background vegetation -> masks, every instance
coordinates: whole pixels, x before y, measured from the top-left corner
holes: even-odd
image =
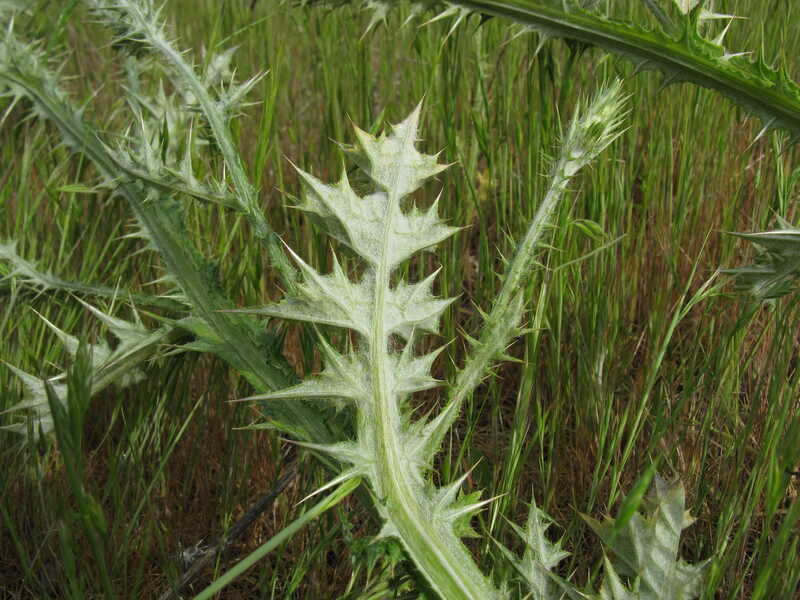
[[[639,72],[603,53],[552,40],[541,47],[533,35],[514,36],[505,23],[472,21],[445,37],[451,23],[401,27],[400,14],[364,36],[370,16],[354,9],[297,9],[275,2],[173,0],[164,10],[180,42],[200,61],[204,49],[239,45],[232,63],[240,80],[267,69],[238,128],[238,141],[270,222],[288,243],[322,271],[329,269],[328,243],[300,213],[284,207],[300,185],[285,157],[325,180],[336,179],[344,159],[331,140],[352,141],[347,119],[376,131],[386,122],[399,122],[424,95],[424,148],[456,164],[441,175],[441,215],[468,230],[446,242],[435,262],[443,264],[439,294],[461,298],[445,316],[442,340],[463,339],[496,293],[501,262],[542,197],[548,160],[578,98],[613,74],[622,75],[631,98],[628,130],[578,181],[573,201],[563,206],[529,295],[531,332],[510,350],[522,362],[501,368],[470,400],[437,468],[442,484],[475,465],[468,486],[501,497],[484,511],[477,525],[484,537],[471,544],[479,564],[500,553],[489,536],[515,546],[508,520],[523,522],[530,494],[564,527],[571,556],[562,569],[584,582],[598,577],[603,556],[596,538],[579,515],[611,512],[642,471],[657,457],[663,474],[682,478],[696,523],[684,536],[683,557],[694,562],[714,555],[707,598],[790,598],[796,594],[800,572],[793,472],[800,462],[797,353],[798,310],[792,297],[765,306],[736,293],[716,269],[745,263],[743,244],[724,232],[767,229],[778,215],[794,222],[797,152],[777,133],[753,141],[761,126],[719,95],[686,84],[662,88],[659,75]],[[105,561],[95,560],[86,510],[64,470],[64,448],[45,441],[28,448],[11,432],[0,434],[0,587],[7,598],[159,597],[186,568],[183,550],[221,535],[298,460],[297,476],[234,548],[196,578],[188,589],[198,591],[241,554],[259,545],[298,515],[298,502],[327,479],[317,463],[264,430],[239,431],[259,417],[251,404],[227,402],[250,394],[249,386],[215,359],[183,352],[148,364],[146,380],[122,391],[110,389],[92,399],[77,447],[79,479],[105,523],[99,541]],[[19,107],[1,105],[0,239],[17,239],[18,253],[67,280],[110,282],[151,292],[161,272],[157,261],[130,233],[128,206],[97,189],[94,169],[63,147],[53,125],[30,117]],[[354,496],[304,530],[224,591],[224,598],[384,598],[402,594],[416,575],[396,551],[381,559],[364,541],[378,530],[363,503]],[[68,2],[40,5],[29,36],[44,39],[52,56],[64,59],[69,91],[94,119],[114,132],[130,120],[122,99],[122,63],[109,47],[107,32],[87,26],[84,8]],[[30,373],[48,376],[70,361],[55,336],[30,307],[66,331],[94,340],[99,323],[68,294],[32,291],[10,278],[0,283],[0,358]],[[257,305],[282,296],[244,222],[216,207],[192,205],[190,227],[206,255],[219,257],[224,288],[239,305]],[[768,61],[780,57],[796,80],[800,40],[793,34],[798,12],[789,0],[741,1],[716,2],[717,11],[741,15],[726,38],[731,49],[761,49]],[[285,352],[300,374],[318,367],[312,343],[298,328],[287,326]],[[0,370],[0,411],[19,402],[19,383],[9,368]],[[121,301],[106,311],[130,319],[131,306]],[[629,19],[646,18],[627,4],[612,10]],[[452,366],[443,359],[434,370],[446,379]],[[430,273],[434,259],[426,256],[415,267]]]

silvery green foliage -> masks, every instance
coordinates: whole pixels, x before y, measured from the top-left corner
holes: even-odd
[[[393,271],[411,256],[444,240],[457,230],[438,219],[436,202],[426,210],[406,206],[408,196],[445,167],[416,150],[419,107],[390,133],[376,138],[356,128],[357,147],[349,149],[351,157],[373,183],[373,191],[362,198],[353,189],[345,173],[337,185],[327,185],[306,172],[299,171],[305,194],[298,208],[310,214],[328,234],[351,249],[363,261],[365,270],[357,280],[351,279],[334,256],[332,273],[321,274],[288,249],[300,269],[303,280],[278,304],[245,312],[344,328],[356,333],[356,349],[342,353],[324,341],[320,347],[325,367],[321,373],[290,389],[254,397],[266,401],[313,398],[339,405],[349,402],[357,411],[357,439],[309,448],[329,454],[348,467],[325,488],[357,476],[369,480],[379,500],[376,506],[385,522],[381,535],[397,537],[438,594],[444,598],[494,598],[506,593],[492,588],[458,538],[470,533],[469,519],[483,504],[476,493],[458,496],[466,475],[440,490],[425,481],[446,433],[458,414],[463,399],[475,389],[495,361],[506,359],[505,349],[522,331],[519,326],[524,306],[522,292],[533,268],[535,253],[554,210],[574,175],[619,136],[624,108],[618,81],[600,90],[588,107],[578,106],[552,170],[549,189],[503,277],[503,286],[477,339],[470,339],[472,351],[451,389],[446,406],[436,417],[411,418],[410,394],[438,385],[429,373],[437,352],[415,357],[413,348],[420,333],[437,331],[440,316],[451,301],[433,297],[431,290],[436,272],[415,283],[400,281],[391,286]],[[526,536],[532,547],[518,563],[542,590],[554,592],[546,582],[560,582],[556,576],[547,574],[563,556],[546,541],[540,513],[534,512]]]
[[[722,270],[724,272],[733,275],[737,289],[750,293],[760,300],[776,299],[797,289],[796,280],[800,273],[800,230],[781,218],[779,229],[762,232],[732,234],[754,244],[758,250],[754,263],[750,265]]]
[[[427,211],[409,205],[408,196],[445,167],[416,150],[419,109],[378,139],[356,128],[357,145],[349,153],[374,186],[363,198],[354,191],[345,172],[336,185],[328,185],[298,168],[305,194],[298,208],[310,214],[328,234],[352,250],[364,263],[364,272],[353,280],[334,256],[332,273],[321,274],[288,248],[303,277],[294,290],[279,303],[242,312],[343,328],[355,334],[355,347],[343,352],[324,341],[319,348],[325,365],[321,373],[292,388],[253,397],[264,401],[314,399],[338,407],[347,402],[357,410],[357,438],[332,444],[303,444],[331,456],[347,467],[322,490],[358,476],[371,482],[384,523],[380,536],[397,537],[440,598],[506,598],[508,581],[496,590],[474,563],[459,538],[470,534],[469,518],[484,505],[477,493],[459,495],[465,476],[438,490],[425,480],[461,400],[519,332],[518,324],[522,314],[520,288],[557,199],[563,196],[569,179],[619,135],[622,100],[618,82],[600,90],[589,107],[577,109],[552,172],[549,192],[509,264],[501,290],[465,368],[458,375],[449,402],[438,416],[412,419],[411,394],[439,385],[429,373],[438,351],[417,357],[412,350],[420,333],[437,331],[439,318],[450,302],[432,295],[434,273],[414,283],[393,280],[393,272],[410,257],[441,242],[456,231],[438,218],[435,202]],[[610,523],[596,524],[597,532],[626,563],[609,567],[605,595],[620,580],[614,569],[637,579],[631,598],[650,600],[648,589],[661,593],[674,584],[669,600],[691,600],[702,582],[703,567],[676,562],[679,533],[689,522],[683,512],[683,488],[657,483],[654,515],[647,519],[636,514],[617,535],[608,535]],[[533,503],[525,529],[515,527],[526,548],[521,558],[502,548],[534,599],[587,598],[553,571],[568,554],[546,536],[551,520]],[[677,508],[682,512],[677,526],[674,521]]]
[[[166,325],[156,330],[147,330],[134,312],[135,321],[126,321],[107,314],[84,302],[86,308],[117,338],[118,342],[113,349],[102,339],[87,346],[93,394],[98,393],[112,383],[121,388],[136,383],[145,377],[139,365],[154,358],[162,346],[177,338],[177,328]],[[41,293],[53,290],[115,299],[122,298],[141,300],[142,304],[172,311],[186,307],[178,303],[169,302],[163,298],[125,292],[117,288],[64,280],[47,270],[43,270],[33,261],[22,258],[16,250],[16,241],[0,242],[0,266],[5,271],[0,280]],[[5,411],[9,413],[24,414],[28,417],[25,423],[14,423],[2,429],[23,435],[47,435],[53,431],[53,421],[46,391],[45,380],[6,364],[20,378],[23,388],[23,400]],[[70,356],[74,359],[81,344],[77,338],[65,332],[43,317],[45,323],[62,343]],[[65,405],[67,400],[67,386],[61,383],[66,378],[66,372],[48,379],[58,400]]]
[[[181,320],[180,324],[198,337],[197,344],[227,361],[260,392],[283,388],[297,380],[294,372],[280,352],[280,337],[259,327],[249,319],[220,312],[234,305],[224,294],[219,283],[216,263],[200,254],[188,233],[185,221],[185,205],[177,198],[173,186],[164,186],[161,178],[140,177],[125,168],[125,157],[102,140],[98,132],[100,128],[88,122],[59,86],[57,73],[48,68],[46,59],[35,45],[19,41],[10,21],[4,37],[0,37],[0,95],[30,102],[32,114],[52,121],[58,128],[66,145],[86,156],[96,167],[105,184],[112,186],[115,195],[127,202],[139,227],[132,235],[143,238],[147,247],[160,255],[172,298],[160,298],[168,304],[190,304],[192,318]],[[251,224],[255,235],[269,248],[279,271],[285,258],[276,248],[276,239],[258,206],[255,189],[249,182],[223,113],[183,55],[169,44],[156,23],[143,27],[139,33],[155,32],[152,39],[144,37],[175,70],[174,74],[195,92],[224,160],[242,212]],[[325,413],[300,403],[273,402],[267,410],[274,425],[301,439],[327,440],[341,437],[333,433],[341,424]],[[117,7],[132,11],[137,19],[142,15],[136,2],[120,2]],[[133,128],[132,136],[142,129]]]
[[[356,349],[343,353],[323,342],[321,349],[325,365],[323,372],[294,387],[258,397],[265,400],[315,398],[325,401],[350,402],[357,410],[357,439],[328,445],[308,445],[335,458],[348,467],[326,487],[354,477],[368,478],[379,501],[375,504],[385,522],[381,535],[397,537],[441,598],[498,598],[498,593],[478,569],[458,537],[467,529],[469,519],[483,504],[473,495],[460,498],[459,491],[465,477],[439,490],[425,480],[439,446],[438,419],[412,419],[411,394],[440,385],[429,373],[438,351],[417,357],[413,348],[421,333],[437,331],[441,314],[452,301],[433,296],[434,273],[416,282],[399,281],[392,286],[393,274],[409,257],[442,241],[458,230],[439,219],[436,202],[429,209],[403,208],[410,195],[446,167],[416,149],[420,106],[405,120],[377,139],[356,127],[357,146],[349,154],[374,185],[372,191],[362,198],[353,190],[345,173],[336,185],[327,185],[308,173],[300,171],[305,193],[300,209],[313,215],[327,233],[350,248],[364,262],[365,270],[356,281],[347,275],[334,256],[333,272],[322,275],[291,251],[303,277],[293,293],[277,304],[245,312],[345,328],[356,333]]]
[[[84,0],[100,21],[116,33],[117,46],[126,52],[135,78],[136,62],[147,58],[164,67],[169,74],[170,83],[176,87],[183,99],[180,109],[185,115],[192,114],[200,117],[208,131],[200,138],[214,144],[225,162],[227,181],[200,183],[194,178],[191,163],[193,135],[182,136],[176,131],[178,139],[189,138],[180,167],[155,164],[157,177],[145,169],[133,169],[127,174],[138,176],[144,173],[143,182],[161,192],[185,193],[200,199],[217,202],[241,212],[249,222],[255,234],[266,247],[273,264],[281,274],[285,283],[289,286],[294,274],[279,247],[278,240],[261,211],[256,187],[251,183],[230,129],[230,123],[240,112],[246,97],[261,79],[260,73],[241,83],[235,81],[230,66],[235,47],[215,54],[206,59],[207,66],[201,73],[170,39],[160,13],[151,0]],[[136,156],[153,144],[147,141],[146,122],[140,137],[145,145],[122,155],[121,168],[127,168],[126,162],[138,163]],[[153,104],[135,93],[131,98],[139,105],[134,109],[140,113]]]
[[[60,287],[61,281],[49,271],[43,270],[34,262],[21,257],[17,250],[17,242],[12,240],[0,243],[0,265],[7,267],[7,272],[0,277],[0,281],[13,279],[22,284],[27,285],[39,291],[44,291]]]
[[[525,529],[512,524],[514,530],[525,543],[525,550],[522,557],[518,557],[501,545],[501,549],[520,575],[530,598],[541,600],[583,599],[610,600],[694,600],[701,595],[710,559],[694,565],[679,559],[680,534],[695,521],[685,509],[685,495],[683,486],[679,481],[667,482],[656,475],[649,494],[644,500],[645,515],[636,512],[626,521],[608,518],[602,522],[583,516],[612,553],[613,558],[604,557],[605,577],[598,596],[582,592],[553,572],[556,566],[570,554],[562,549],[562,539],[551,543],[546,532],[553,523],[551,518],[532,501]]]
[[[138,73],[142,68],[142,61],[130,56],[126,64],[131,91],[128,96],[128,101],[135,116],[133,127],[121,138],[113,152],[120,170],[129,176],[168,193],[182,194],[198,200],[215,203],[234,210],[240,210],[238,199],[231,193],[223,179],[216,179],[210,176],[203,180],[196,176],[192,156],[196,154],[196,147],[208,145],[208,141],[198,134],[194,126],[194,113],[189,110],[177,92],[167,94],[161,81],[156,93],[148,95],[139,91]]]
[[[556,159],[551,167],[547,191],[525,233],[518,243],[502,277],[502,286],[488,314],[484,315],[484,326],[477,340],[468,337],[472,351],[451,390],[449,402],[438,418],[437,440],[439,444],[454,422],[464,398],[472,392],[495,361],[509,359],[505,354],[506,346],[521,333],[518,326],[522,318],[524,306],[523,291],[536,264],[536,255],[556,207],[567,192],[570,181],[621,134],[625,113],[625,100],[619,79],[599,89],[588,104],[578,103]]]
[[[59,291],[77,294],[83,297],[99,297],[114,301],[121,299],[128,301],[138,307],[158,308],[173,313],[181,313],[189,309],[186,304],[168,298],[122,289],[118,286],[113,287],[100,284],[65,279],[38,265],[36,261],[26,259],[19,255],[15,239],[0,243],[0,288],[9,287],[13,284],[20,289],[28,290],[36,294]]]
[[[657,69],[664,73],[664,84],[687,82],[717,90],[763,121],[763,132],[773,129],[787,130],[794,139],[800,138],[800,89],[784,64],[776,68],[759,55],[752,59],[753,52],[730,51],[724,44],[727,26],[717,35],[710,33],[709,23],[716,20],[727,20],[729,26],[734,16],[714,13],[708,0],[642,0],[655,16],[655,24],[625,22],[610,18],[601,10],[606,3],[572,0],[417,0],[409,3],[392,0],[349,0],[350,3],[360,4],[374,13],[369,27],[384,19],[391,9],[404,5],[412,7],[413,15],[430,9],[440,17],[454,17],[454,26],[465,21],[469,14],[499,17],[546,38],[563,38],[598,47],[632,61],[638,69]],[[348,0],[299,0],[305,4],[345,4]]]
[[[137,316],[135,321],[128,321],[111,316],[90,305],[83,303],[88,310],[117,338],[118,342],[112,350],[103,338],[92,344],[87,344],[91,382],[91,393],[96,394],[113,383],[121,388],[141,381],[145,376],[138,366],[144,361],[152,359],[161,345],[168,342],[173,332],[169,327],[153,331],[146,329]],[[0,428],[22,435],[31,434],[35,437],[52,433],[54,425],[46,390],[46,381],[7,364],[20,380],[24,391],[22,400],[5,412],[22,413],[28,416],[27,422],[16,423]],[[46,319],[41,317],[61,342],[74,360],[81,346],[77,338],[65,332]],[[46,379],[51,383],[57,399],[65,406],[67,401],[67,386],[59,382],[65,379],[66,372]]]
[[[255,191],[244,174],[240,158],[232,143],[228,129],[231,120],[240,113],[246,96],[260,80],[260,74],[239,85],[235,81],[231,64],[235,47],[208,56],[200,72],[178,51],[167,32],[159,8],[150,0],[85,0],[93,14],[115,34],[114,46],[125,54],[129,93],[128,100],[136,115],[135,123],[138,131],[124,137],[116,152],[119,167],[129,175],[142,180],[167,192],[186,194],[197,199],[218,203],[252,216]],[[225,180],[198,181],[191,162],[197,145],[217,144],[230,169],[236,193],[231,193]],[[145,72],[151,73],[166,70],[175,92],[165,93],[162,80],[156,94],[146,94],[140,81]],[[263,219],[258,222],[257,231],[267,238],[269,231]]]
[[[1,429],[25,436],[30,436],[30,442],[52,432],[54,426],[53,419],[49,406],[44,379],[25,372],[5,362],[8,368],[17,376],[23,387],[23,395],[22,400],[8,409],[9,413],[19,413],[27,415],[26,422],[15,423],[1,427]],[[57,383],[65,378],[63,373],[55,377],[48,378],[55,396],[61,404],[66,406],[66,398],[67,388],[65,384]]]
[[[5,16],[0,12],[0,25],[4,30],[0,35],[0,98],[7,98],[12,104],[30,96],[30,88],[35,87],[40,89],[55,103],[60,104],[66,119],[80,120],[82,111],[69,103],[66,95],[58,84],[58,73],[46,68],[40,47],[36,44],[27,44],[18,39],[14,31],[14,19],[5,20]],[[72,129],[64,129],[62,133],[62,142],[70,148],[77,149],[80,145],[80,140]],[[49,105],[33,103],[32,113],[39,118],[49,118],[51,113]]]
[[[194,67],[181,57],[167,31],[161,13],[162,7],[158,7],[152,0],[84,0],[97,19],[114,33],[114,45],[137,59],[162,57],[176,76],[175,81],[187,107],[196,109],[200,112],[206,109],[203,97],[213,91],[216,114],[221,116],[222,122],[227,122],[238,114],[247,95],[262,77],[258,75],[242,83],[235,83],[231,63],[235,47],[207,57],[205,69],[199,75],[193,71]]]
[[[440,221],[435,208],[403,210],[408,195],[445,167],[415,149],[419,109],[386,136],[376,139],[357,129],[358,145],[352,156],[374,183],[374,191],[362,198],[355,193],[344,176],[338,185],[329,186],[302,172],[306,194],[301,208],[317,218],[329,233],[364,259],[364,275],[352,281],[337,262],[331,274],[321,275],[296,256],[303,280],[284,302],[255,312],[351,329],[358,340],[354,351],[343,352],[323,343],[324,372],[298,386],[262,396],[270,400],[284,431],[318,443],[308,445],[335,458],[347,467],[329,486],[360,475],[370,480],[377,498],[376,507],[385,521],[382,535],[398,537],[424,576],[441,597],[484,599],[505,596],[483,576],[459,538],[470,533],[469,519],[482,505],[476,493],[459,495],[467,475],[443,488],[436,488],[426,481],[435,454],[464,397],[471,392],[517,334],[523,309],[520,278],[532,264],[534,250],[555,203],[565,190],[567,181],[615,137],[618,98],[609,93],[572,132],[554,169],[551,191],[509,267],[500,296],[486,318],[486,324],[444,410],[434,418],[412,419],[411,394],[438,385],[429,372],[436,353],[416,357],[413,344],[421,332],[436,331],[441,313],[450,302],[432,295],[433,274],[417,282],[392,284],[392,272],[410,256],[445,239],[456,230]],[[75,148],[85,153],[130,205],[140,226],[139,234],[164,260],[168,278],[194,315],[181,322],[198,336],[192,348],[215,352],[227,360],[260,391],[286,387],[293,375],[282,370],[264,331],[249,320],[220,311],[232,306],[217,286],[213,265],[198,253],[185,234],[182,206],[166,193],[176,191],[160,177],[148,178],[125,169],[125,153],[108,148],[57,88],[57,77],[42,66],[40,58],[10,35],[0,43],[0,79],[16,97],[28,98],[40,115],[52,119]],[[263,236],[270,233],[265,221],[255,216],[254,189],[244,178],[241,162],[226,128],[229,112],[221,109],[199,73],[175,50],[157,23],[137,24],[141,16],[157,22],[158,13],[139,9],[150,3],[123,1],[95,6],[111,10],[104,18],[127,27],[118,38],[153,50],[170,66],[183,92],[194,96],[227,163],[240,207]],[[337,438],[319,412],[305,410],[308,397],[357,407],[357,435],[354,440],[325,444]],[[530,563],[552,569],[560,550],[546,541],[542,515],[527,528]],[[144,125],[134,129],[131,153],[140,164],[153,166],[155,120],[143,115]]]
[[[501,549],[520,575],[532,598],[543,600],[560,600],[569,596],[573,589],[553,572],[560,562],[570,554],[562,549],[562,539],[554,543],[548,539],[547,531],[553,523],[551,518],[532,501],[530,507],[526,527],[522,528],[511,522],[512,527],[525,544],[525,549],[522,557],[518,557],[505,547],[500,545]]]
[[[194,176],[190,156],[191,147],[184,148],[184,144],[191,143],[190,128],[187,120],[188,110],[175,107],[161,87],[160,94],[150,98],[137,94],[135,85],[131,85],[130,101],[137,102],[138,113],[134,135],[122,136],[126,142],[113,149],[107,148],[106,156],[113,165],[113,173],[105,169],[102,185],[115,190],[119,184],[119,176],[123,174],[170,193],[183,193],[198,199],[224,204],[230,207],[239,208],[223,184],[215,181],[201,182]],[[33,102],[33,111],[38,117],[52,119],[61,124],[63,142],[73,149],[82,150],[81,134],[86,134],[78,127],[63,127],[66,122],[77,125],[82,121],[82,110],[75,108],[59,85],[58,73],[46,67],[47,62],[36,44],[23,43],[15,34],[13,21],[9,20],[5,25],[6,30],[0,40],[0,98],[6,97],[15,102],[23,98],[30,98],[32,92],[39,89],[42,99],[45,95],[50,102]],[[128,61],[129,73],[133,75],[139,60]],[[184,150],[181,161],[176,156],[179,147]],[[100,143],[93,134],[93,143]]]
[[[646,514],[635,512],[627,522],[622,524],[608,518],[601,522],[586,517],[588,523],[613,553],[612,560],[606,559],[606,578],[600,593],[601,600],[692,600],[701,594],[709,560],[695,565],[687,563],[679,558],[680,534],[695,521],[685,509],[685,493],[680,481],[668,482],[656,475],[650,492],[644,501]],[[631,583],[630,587],[625,585],[620,576],[627,578]]]

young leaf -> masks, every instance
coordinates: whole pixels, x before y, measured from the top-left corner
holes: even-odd
[[[103,323],[119,341],[113,351],[102,338],[93,344],[83,344],[87,359],[85,367],[92,383],[90,391],[91,395],[97,394],[112,384],[122,388],[137,383],[145,377],[139,366],[155,357],[162,346],[178,339],[182,335],[176,327],[166,326],[154,331],[148,330],[139,322],[130,322],[109,315],[88,304],[83,303],[90,312]],[[7,365],[22,382],[24,390],[23,400],[4,411],[8,413],[27,412],[29,416],[28,423],[13,423],[2,428],[21,435],[28,435],[31,431],[35,436],[51,434],[54,424],[46,391],[48,384],[53,391],[52,398],[65,405],[68,400],[66,386],[60,383],[66,376],[66,371],[54,377],[42,379],[26,373],[11,365]],[[65,332],[46,319],[41,317],[62,343],[70,356],[75,360],[81,347],[80,340]]]
[[[554,543],[549,540],[546,533],[553,520],[535,504],[533,498],[530,505],[526,527],[524,529],[512,523],[512,527],[525,544],[525,551],[520,559],[504,546],[500,545],[502,551],[514,566],[522,578],[532,597],[541,600],[559,600],[576,594],[569,585],[558,577],[552,570],[570,554],[561,548],[562,540]]]

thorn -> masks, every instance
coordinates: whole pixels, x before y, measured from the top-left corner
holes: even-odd
[[[776,118],[774,117],[766,121],[764,126],[749,145],[747,146],[746,151],[751,150],[754,145],[769,131],[776,120]]]
[[[503,493],[485,500],[481,501],[465,506],[457,511],[450,513],[455,519],[463,515],[468,514],[472,514],[477,512],[485,506],[504,496],[509,493]]]

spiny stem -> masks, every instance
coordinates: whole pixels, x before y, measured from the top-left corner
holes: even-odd
[[[457,417],[460,404],[480,382],[486,371],[518,333],[517,329],[523,310],[522,295],[534,271],[535,256],[546,228],[551,225],[552,216],[558,204],[565,194],[569,183],[578,172],[593,160],[622,133],[622,122],[625,112],[623,106],[625,101],[620,82],[616,81],[598,91],[585,110],[579,103],[561,146],[558,159],[553,166],[546,194],[504,273],[502,287],[485,322],[476,350],[468,359],[463,369],[459,371],[450,395],[450,405],[443,429],[449,428]]]
[[[259,391],[280,389],[293,382],[293,371],[280,355],[266,357],[257,339],[260,334],[258,326],[243,318],[223,313],[220,309],[233,308],[231,301],[224,296],[215,282],[209,280],[205,261],[194,246],[170,206],[171,199],[164,196],[160,190],[147,189],[140,183],[120,174],[116,168],[117,158],[55,84],[55,77],[43,64],[35,49],[20,43],[10,28],[0,42],[5,62],[0,62],[0,83],[10,84],[33,103],[41,114],[53,121],[72,146],[87,156],[107,180],[116,182],[116,191],[125,198],[164,262],[168,272],[176,281],[197,315],[205,322],[213,333],[213,341],[221,355]],[[335,437],[331,432],[334,423],[326,422],[318,412],[303,403],[272,403],[269,408],[278,417],[293,425],[299,437],[316,440],[329,440]]]
[[[389,185],[383,228],[383,250],[380,263],[374,277],[373,328],[370,341],[371,368],[374,385],[375,426],[378,451],[376,458],[376,469],[380,476],[380,488],[391,522],[397,529],[398,536],[421,571],[443,598],[453,599],[490,600],[498,595],[481,573],[461,543],[453,535],[449,544],[439,535],[431,535],[431,523],[424,517],[431,514],[430,508],[423,506],[420,500],[423,492],[419,475],[408,468],[407,458],[403,456],[403,443],[397,436],[401,423],[400,407],[389,388],[387,371],[389,340],[385,327],[385,295],[390,286],[391,269],[388,261],[395,208],[401,200],[394,186]],[[415,142],[416,128],[407,128],[401,146],[411,146]]]
[[[257,190],[250,182],[240,154],[235,144],[226,118],[219,105],[193,67],[170,42],[165,34],[157,11],[153,10],[150,2],[143,0],[86,0],[89,5],[114,26],[113,18],[117,14],[130,21],[130,25],[138,37],[137,42],[145,44],[160,54],[176,75],[179,83],[194,96],[213,133],[213,138],[219,149],[229,173],[235,192],[235,200],[257,237],[266,245],[272,264],[277,268],[285,285],[291,286],[294,280],[294,271],[282,251],[278,237],[267,221],[259,204]],[[245,85],[253,85],[255,79]]]

